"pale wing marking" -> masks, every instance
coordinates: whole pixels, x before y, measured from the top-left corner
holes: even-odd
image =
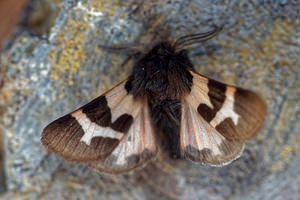
[[[84,134],[80,140],[80,141],[84,142],[88,145],[90,145],[92,138],[101,136],[102,137],[112,138],[117,139],[121,139],[121,137],[125,134],[115,131],[109,127],[102,127],[90,121],[88,117],[81,111],[83,110],[79,110],[71,114],[72,116],[76,118],[77,121],[80,125],[84,131]],[[88,128],[91,126],[95,126],[94,131],[88,131]]]
[[[234,94],[236,90],[234,87],[227,86],[226,89],[226,94],[225,92],[226,97],[225,102],[224,102],[222,107],[217,113],[213,120],[209,123],[214,127],[215,127],[227,118],[231,118],[236,126],[238,123],[239,116],[234,110]]]
[[[192,72],[191,72],[193,76],[193,84],[191,88],[191,91],[188,96],[187,95],[185,99],[191,105],[194,110],[197,110],[198,106],[202,103],[205,104],[211,108],[213,108],[213,106],[208,95],[209,90],[208,85],[208,79],[204,77],[200,78],[198,78],[198,75],[197,75]],[[199,83],[200,82],[202,83]]]

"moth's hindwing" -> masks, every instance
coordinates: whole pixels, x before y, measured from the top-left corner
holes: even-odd
[[[42,136],[42,143],[50,150],[68,160],[80,162],[84,162],[105,171],[125,171],[138,166],[154,157],[156,153],[156,143],[151,122],[149,115],[148,105],[146,100],[142,101],[135,100],[132,95],[127,92],[125,88],[126,80],[114,88],[75,111],[50,123],[43,131]]]
[[[149,161],[155,157],[157,153],[157,146],[153,128],[152,125],[149,109],[147,104],[143,104],[141,107],[140,112],[138,112],[134,119],[134,122],[125,136],[120,142],[118,146],[113,150],[111,154],[104,159],[100,161],[93,161],[88,164],[100,170],[106,171],[112,173],[117,173],[127,171],[142,165]]]
[[[182,103],[181,132],[180,142],[182,151],[191,160],[217,166],[226,164],[239,157],[242,150],[244,141],[254,137],[263,124],[266,108],[264,102],[253,92],[221,83],[208,78],[194,72],[190,71],[193,76],[193,85],[189,94],[183,98]]]

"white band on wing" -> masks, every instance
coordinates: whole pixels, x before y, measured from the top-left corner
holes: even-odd
[[[121,133],[114,130],[109,127],[102,127],[93,122],[80,110],[77,111],[71,114],[72,116],[76,118],[77,122],[79,123],[82,128],[84,132],[84,134],[81,138],[80,141],[84,142],[88,145],[90,145],[91,141],[94,137],[100,137],[117,139],[121,139],[122,136],[124,136],[124,133]]]
[[[225,95],[226,97],[224,102],[221,108],[217,113],[213,120],[210,123],[214,128],[223,121],[227,118],[231,118],[235,125],[239,124],[238,123],[239,116],[234,110],[234,94],[236,90],[234,87],[231,87],[227,86]]]

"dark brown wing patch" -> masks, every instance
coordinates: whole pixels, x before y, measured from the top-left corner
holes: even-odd
[[[109,107],[108,106],[106,98],[104,95],[101,96],[93,100],[89,103],[85,105],[81,108],[83,113],[85,113],[88,118],[93,122],[100,126],[105,127],[107,127],[111,125],[111,111]]]
[[[126,133],[129,129],[131,126],[133,122],[133,117],[131,115],[127,114],[124,114],[122,115],[113,122],[110,126],[113,130],[115,130],[119,132],[123,132]]]
[[[230,163],[231,162],[239,157],[242,152],[243,148],[243,143],[239,142],[235,142],[223,141],[225,142],[221,143],[219,147],[222,153],[222,155],[214,155],[210,148],[205,148],[201,150],[200,150],[191,145],[187,146],[185,150],[185,153],[186,157],[195,162],[199,162],[203,164],[208,164],[212,166],[223,166]]]
[[[234,124],[231,118],[227,118],[215,127],[223,136],[230,140],[247,140],[252,138],[256,135],[258,131],[262,126],[265,119],[266,110],[266,106],[265,104],[258,95],[251,91],[240,88],[236,88],[234,95],[234,110],[239,116],[238,124]]]
[[[56,120],[47,126],[43,131],[41,142],[45,146],[50,150],[69,160],[76,161],[81,161],[94,160],[107,155],[119,144],[119,140],[112,138],[105,138],[101,137],[93,138],[90,145],[88,145],[80,141],[84,134],[84,131],[81,126],[75,118],[69,114]]]
[[[210,79],[208,81],[208,96],[212,105],[213,105],[213,108],[211,108],[207,105],[203,103],[200,104],[197,109],[199,113],[208,123],[215,117],[217,113],[221,108],[225,100],[226,96],[225,97],[226,86],[214,80]]]
[[[103,95],[95,99],[81,108],[83,113],[89,118],[91,122],[95,123],[100,126],[105,127],[110,127],[114,130],[118,131],[119,132],[126,133],[130,127],[133,122],[133,117],[129,114],[123,114],[118,117],[113,123],[112,120],[112,115],[110,107],[108,105],[107,101],[106,96]]]

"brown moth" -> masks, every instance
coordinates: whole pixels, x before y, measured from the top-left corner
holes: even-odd
[[[266,106],[259,96],[254,92],[215,81],[196,72],[184,48],[191,44],[205,41],[216,35],[222,28],[216,27],[213,31],[181,37],[174,43],[164,41],[157,44],[148,52],[140,57],[135,64],[131,75],[124,81],[99,97],[75,111],[60,118],[49,124],[43,131],[41,140],[43,145],[51,151],[68,160],[85,163],[95,168],[106,172],[115,173],[125,172],[142,165],[156,157],[158,149],[156,130],[161,130],[168,145],[170,156],[174,158],[186,158],[193,161],[214,166],[222,166],[227,164],[239,157],[243,149],[244,142],[254,137],[263,124],[266,111]]]

